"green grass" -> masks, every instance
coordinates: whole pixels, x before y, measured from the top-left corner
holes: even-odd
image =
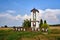
[[[0,40],[17,40],[21,38],[22,37],[32,37],[36,35],[39,35],[41,33],[39,32],[28,32],[20,31],[22,32],[17,31],[7,30],[0,30]]]
[[[43,32],[32,32],[24,31],[26,32],[22,31],[18,31],[8,30],[0,30],[0,40],[22,40],[20,39],[25,37],[28,38],[32,38],[36,36],[37,38],[37,35],[40,35],[44,36],[50,40],[53,39],[60,40],[60,36],[50,36],[50,34],[60,34],[59,30],[53,29],[55,30],[51,30],[51,33],[47,34],[43,34]],[[40,36],[40,37],[41,37],[42,36]]]

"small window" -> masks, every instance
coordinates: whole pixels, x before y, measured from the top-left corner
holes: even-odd
[[[36,26],[36,24],[37,23],[33,22],[33,26]]]

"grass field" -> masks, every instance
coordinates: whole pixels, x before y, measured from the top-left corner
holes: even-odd
[[[22,31],[13,31],[12,28],[0,28],[0,40],[60,40],[60,29],[51,29],[51,32],[49,34],[45,34],[42,32],[32,32],[24,31],[26,32]]]

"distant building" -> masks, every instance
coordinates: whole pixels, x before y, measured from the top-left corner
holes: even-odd
[[[31,26],[32,30],[37,30],[39,27],[39,11],[38,10],[34,8],[34,9],[31,10]]]

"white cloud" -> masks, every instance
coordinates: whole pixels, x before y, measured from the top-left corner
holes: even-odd
[[[24,14],[26,15],[22,16],[23,20],[28,19],[29,20],[30,19],[30,15]]]
[[[19,15],[14,16],[10,14],[0,14],[0,26],[3,25],[15,26],[13,25],[18,26],[20,25],[21,27],[22,19],[21,21],[21,16]]]
[[[49,13],[51,14],[47,13],[46,13],[44,17],[46,20],[51,21],[56,21],[54,22],[58,21],[58,19],[56,15],[54,14]]]
[[[3,17],[7,18],[13,20],[11,19],[15,20],[15,17],[10,14],[0,14],[0,18]]]
[[[20,25],[20,27],[22,23],[23,21],[23,20],[27,19],[31,19],[29,18],[31,17],[26,14],[22,16],[18,14],[18,15],[15,16],[9,13],[8,13],[4,12],[6,13],[1,13],[0,16],[0,25]]]
[[[0,13],[0,19],[1,17],[4,17],[9,19],[14,20],[16,19],[16,17],[12,15],[13,13],[16,13],[16,11],[13,10],[7,10],[7,11]],[[12,14],[11,14],[12,13]]]
[[[56,16],[60,14],[60,9],[46,9],[45,11],[46,15],[45,13],[45,19],[48,19],[50,21],[51,20],[57,22],[55,21],[59,21],[58,17]]]
[[[44,13],[44,10],[37,9],[39,10],[39,19],[43,19],[44,15],[45,11]]]
[[[54,22],[57,23],[55,22],[60,22],[58,16],[59,14],[60,16],[60,9],[44,9],[46,10],[41,10],[43,11],[39,10],[41,18],[42,18],[48,21],[48,22],[52,22],[50,23]]]
[[[3,11],[3,15],[1,12],[0,17],[0,25],[3,24],[1,25],[6,24],[7,24],[11,25],[9,24],[13,25],[11,24],[15,25],[13,24],[18,25],[22,24],[23,20],[28,19],[30,19],[30,15],[25,14],[24,16],[23,14],[23,16],[19,14],[15,16],[9,13],[15,13],[11,10],[10,12],[8,11],[4,13]],[[52,22],[56,23],[60,22],[59,20],[60,20],[58,17],[59,14],[60,16],[60,9],[48,9],[42,10],[38,9],[39,11],[39,19],[42,19],[40,18],[45,19],[49,22],[47,23],[52,23]]]
[[[18,15],[14,16],[10,14],[0,14],[0,18],[3,17],[5,17],[12,20],[19,20],[24,19],[22,20],[29,19],[30,19],[30,15],[24,14],[26,15],[20,16],[22,15]]]
[[[7,14],[0,14],[0,17],[3,17],[9,15]]]
[[[53,14],[60,14],[60,9],[46,9],[45,12],[49,12]]]
[[[20,20],[21,19],[21,15],[17,15],[15,18],[17,19],[15,20]]]
[[[12,14],[17,12],[13,10],[12,10],[7,10],[6,13],[11,13]]]

